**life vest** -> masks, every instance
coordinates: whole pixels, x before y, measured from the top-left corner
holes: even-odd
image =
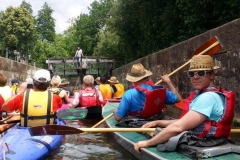
[[[103,99],[112,99],[112,95],[111,86],[108,84],[100,84],[99,86],[99,90],[101,93],[103,97]]]
[[[101,106],[99,99],[99,95],[98,91],[94,88],[91,90],[80,90],[79,93],[79,103],[81,107],[88,107],[97,106]]]
[[[14,95],[13,91],[12,90],[9,86],[3,86],[5,87],[0,87],[0,93],[2,96],[4,100],[5,101],[9,99],[10,97]]]
[[[207,120],[203,123],[206,123],[206,126],[204,130],[199,133],[199,135],[195,135],[200,138],[204,138],[208,133],[210,131],[211,127],[216,127],[216,131],[213,137],[213,138],[217,138],[225,136],[229,136],[231,132],[231,127],[234,116],[235,98],[235,92],[231,91],[226,91],[225,89],[214,87],[210,87],[212,88],[207,88],[207,90],[205,90],[201,93],[209,91],[217,93],[225,98],[225,109],[223,117],[219,122],[211,121]],[[196,96],[196,91],[192,93],[191,93],[189,97],[185,100],[185,105],[183,109],[181,117],[185,115],[189,110],[190,104],[192,101]]]
[[[122,97],[125,91],[124,86],[122,84],[118,83],[119,84],[114,84],[114,86],[115,86],[117,90],[113,95],[113,97],[120,97],[118,98]]]
[[[63,104],[67,104],[67,103],[64,96],[60,94],[63,89],[61,88],[50,88],[50,91],[54,94],[58,95],[61,99]]]
[[[146,96],[145,100],[142,105],[143,105],[143,110],[140,110],[135,113],[129,113],[132,115],[138,115],[143,118],[148,118],[154,115],[161,113],[163,108],[165,107],[166,93],[166,88],[165,88],[162,86],[153,86],[152,83],[146,83],[153,87],[153,90],[150,91],[145,88],[141,88],[140,86],[134,86],[134,88],[141,92],[144,92]]]
[[[4,102],[4,100],[1,94],[0,95],[0,111],[2,107],[2,106]],[[0,115],[0,117],[1,117],[1,116]]]
[[[24,93],[24,94],[22,110],[20,114],[21,118],[20,117],[21,125],[21,126],[28,127],[37,126],[39,125],[54,124],[55,113],[54,113],[52,108],[53,98],[53,93],[47,90],[43,92],[39,92],[29,89]]]

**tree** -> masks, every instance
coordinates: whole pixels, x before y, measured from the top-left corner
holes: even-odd
[[[20,7],[12,8],[14,7],[10,6],[2,14],[0,18],[0,30],[1,34],[0,41],[3,41],[4,45],[4,47],[8,47],[9,50],[16,50],[20,51],[21,50],[27,54],[28,52],[29,46],[33,46],[33,45],[36,41],[36,33],[33,16],[25,9]]]
[[[33,14],[32,6],[29,2],[28,4],[25,0],[23,0],[20,6],[22,8],[26,8],[24,9],[29,10],[27,11],[31,14]]]
[[[42,8],[38,13],[36,20],[37,31],[39,35],[39,39],[43,41],[44,40],[46,40],[50,42],[53,42],[55,38],[55,20],[52,16],[53,10],[49,7],[47,3],[45,2]]]

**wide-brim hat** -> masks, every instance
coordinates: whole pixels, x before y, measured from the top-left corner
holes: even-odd
[[[65,85],[69,84],[69,80],[68,82],[65,78],[62,78],[61,81],[60,85]]]
[[[192,60],[191,60],[189,69],[186,71],[184,72],[197,71],[208,71],[215,70],[221,68],[218,66],[214,66],[214,62],[212,57],[208,55],[197,55],[193,56]]]
[[[126,79],[127,80],[131,82],[136,82],[142,79],[151,75],[152,75],[152,72],[149,71],[145,69],[143,65],[140,63],[136,64],[134,64],[131,69],[131,72],[127,74]]]
[[[115,76],[113,76],[107,81],[114,83],[119,83],[119,82]]]
[[[100,82],[100,77],[97,77],[95,80],[95,81]]]

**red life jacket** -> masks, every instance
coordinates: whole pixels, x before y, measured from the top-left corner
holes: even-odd
[[[94,88],[91,90],[80,90],[79,93],[79,103],[81,107],[86,107],[97,106],[101,106],[99,99],[99,95],[98,91]]]
[[[154,86],[154,84],[149,81],[146,83],[150,85],[153,87],[153,90],[151,91],[148,90],[139,86],[133,87],[136,88],[138,91],[143,92],[144,92],[146,96],[144,103],[142,104],[143,106],[143,110],[138,110],[136,114],[142,117],[143,118],[148,118],[152,116],[162,112],[162,110],[165,106],[166,94],[166,88],[165,88],[162,86]],[[133,114],[134,116],[134,113]]]
[[[0,95],[0,111],[2,108],[2,106],[4,102],[4,100],[1,94]],[[1,117],[1,116],[0,115],[0,117]]]
[[[222,119],[218,122],[207,120],[203,123],[206,123],[206,126],[204,130],[198,135],[195,136],[198,136],[200,138],[204,138],[208,133],[210,131],[211,127],[216,127],[216,131],[213,137],[216,138],[222,137],[225,136],[229,136],[231,132],[231,127],[234,116],[235,98],[235,92],[231,91],[226,91],[225,89],[214,87],[210,87],[212,88],[203,91],[202,93],[205,92],[209,91],[218,93],[219,94],[224,96],[225,100],[225,109],[224,114]],[[194,92],[192,92],[189,97],[185,100],[185,105],[183,109],[181,117],[185,115],[189,110],[190,104],[192,101],[196,96],[196,91]]]

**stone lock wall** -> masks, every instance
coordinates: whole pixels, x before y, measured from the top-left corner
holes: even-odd
[[[185,63],[190,59],[193,52],[202,44],[214,36],[217,36],[219,40],[223,47],[220,51],[213,56],[216,65],[220,66],[222,68],[216,72],[215,83],[218,86],[224,87],[228,90],[232,90],[236,92],[235,118],[240,119],[240,66],[240,19],[237,19],[224,25],[214,29],[170,47],[147,56],[130,63],[114,70],[113,71],[113,75],[117,77],[120,82],[124,84],[127,89],[131,87],[131,83],[125,80],[126,74],[130,72],[132,65],[139,62],[143,64],[146,69],[153,72],[151,79],[156,83],[159,79],[161,75],[168,74],[181,66]],[[171,76],[171,80],[180,92],[185,99],[193,89],[191,86],[189,79],[184,71],[188,69],[189,65],[188,65],[179,71],[175,74]]]
[[[29,77],[33,77],[34,74],[37,69],[39,69],[39,68],[31,66],[15,61],[11,60],[12,59],[7,59],[3,57],[0,57],[0,72],[4,74],[8,77],[8,84],[10,87],[11,83],[11,79],[16,78],[22,82],[23,82]]]

